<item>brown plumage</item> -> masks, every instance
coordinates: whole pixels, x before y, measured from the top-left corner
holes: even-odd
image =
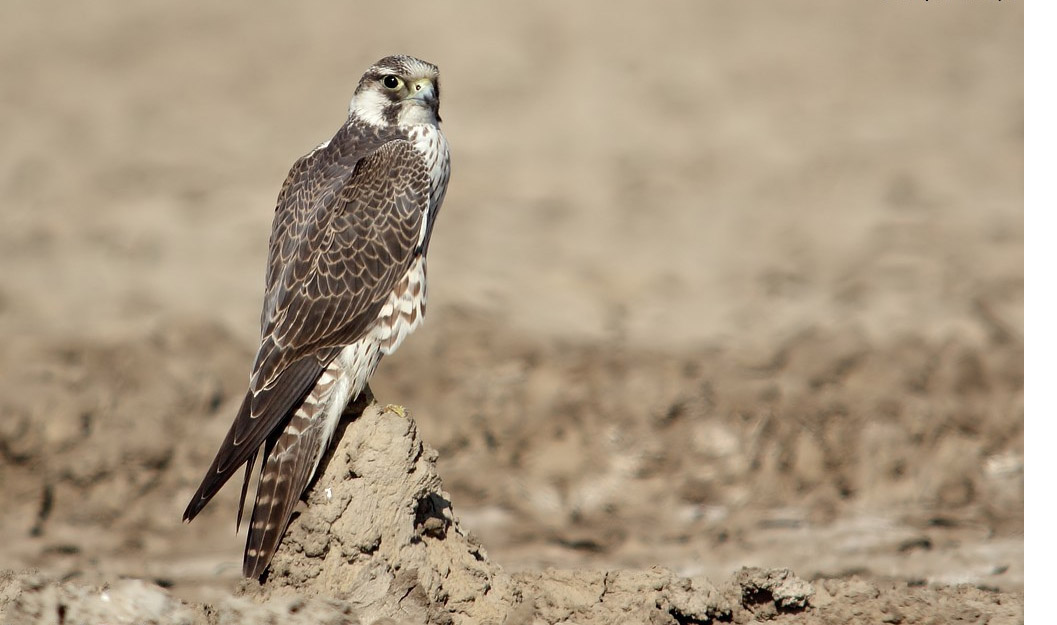
[[[294,163],[278,197],[269,249],[261,338],[247,394],[211,466],[183,515],[190,522],[243,464],[247,467],[237,517],[240,521],[254,462],[263,445],[264,458],[249,529],[243,572],[248,577],[261,577],[279,544],[294,508],[316,471],[345,405],[361,393],[383,354],[390,353],[421,323],[425,305],[425,257],[434,221],[444,197],[449,173],[448,145],[439,129],[437,67],[411,57],[397,56],[384,58],[364,73],[350,105],[349,118],[332,139]]]

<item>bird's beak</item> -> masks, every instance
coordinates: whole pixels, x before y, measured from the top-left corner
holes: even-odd
[[[435,84],[430,78],[422,78],[412,82],[409,87],[409,93],[408,98],[420,101],[427,105],[431,110],[437,111],[439,103]]]

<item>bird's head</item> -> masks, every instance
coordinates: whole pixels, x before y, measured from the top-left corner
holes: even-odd
[[[409,56],[395,55],[382,58],[364,73],[350,102],[349,114],[365,122],[378,126],[428,124],[435,125],[440,122],[439,109],[439,71],[435,65]]]

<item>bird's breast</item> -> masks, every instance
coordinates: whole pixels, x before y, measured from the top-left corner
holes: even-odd
[[[393,353],[410,333],[422,323],[425,313],[426,293],[425,259],[420,255],[412,264],[408,271],[398,282],[380,311],[376,322],[372,330],[372,340],[379,346],[381,353],[387,355]]]
[[[426,231],[426,222],[435,217],[443,201],[450,175],[450,158],[448,144],[440,128],[432,125],[419,125],[413,127],[409,134],[409,139],[413,146],[422,156],[430,177],[430,188],[429,219],[423,219],[423,230],[418,244],[422,244]]]

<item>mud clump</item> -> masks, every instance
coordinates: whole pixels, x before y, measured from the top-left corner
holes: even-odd
[[[366,623],[389,617],[416,623],[476,623],[556,622],[607,623],[631,617],[637,622],[704,622],[733,613],[731,600],[705,580],[684,579],[661,567],[642,571],[570,571],[558,570],[512,575],[488,560],[485,550],[463,530],[436,470],[437,452],[423,443],[413,420],[403,408],[369,403],[346,427],[322,475],[317,479],[299,516],[293,521],[262,585],[250,580],[241,584],[242,593],[263,600],[301,596],[334,598],[348,603]],[[775,591],[777,610],[789,599],[779,592],[779,584],[764,580],[759,587]],[[803,607],[811,593],[810,585],[799,581],[800,596],[796,600]],[[784,583],[793,576],[781,571],[772,576]]]

